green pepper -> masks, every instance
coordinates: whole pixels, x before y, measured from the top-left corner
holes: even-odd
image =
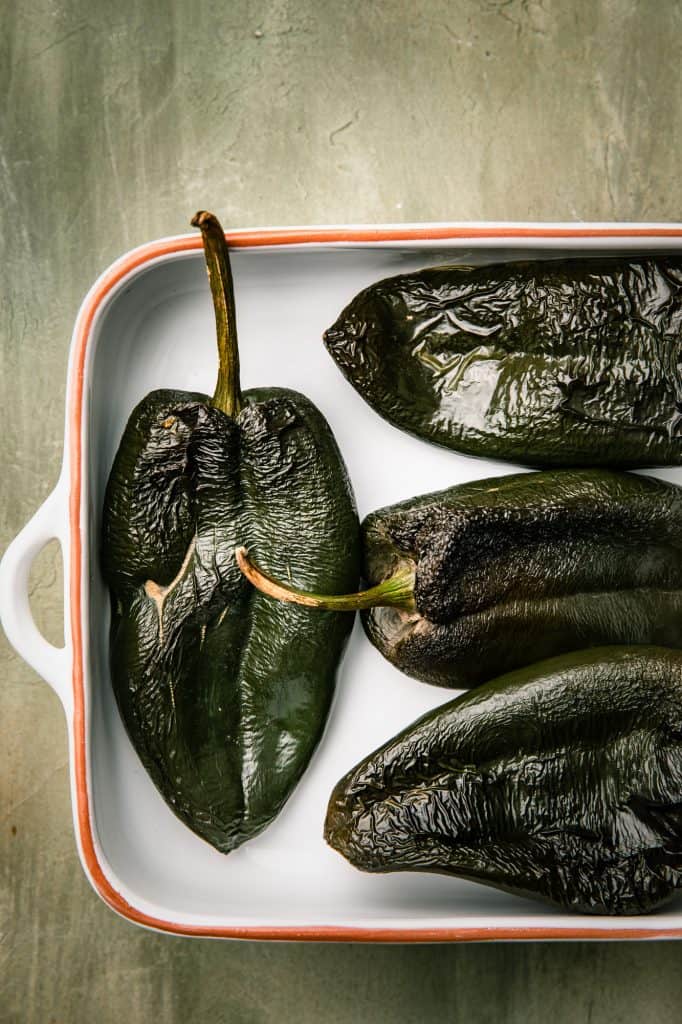
[[[536,466],[608,465],[626,467],[682,463],[682,379],[680,353],[682,325],[682,259],[672,256],[622,257],[529,261],[471,268],[454,266],[433,268],[380,281],[358,294],[325,334],[325,346],[349,381],[377,412],[393,424],[417,436],[464,453]]]
[[[409,500],[373,513],[363,522],[364,574],[370,588],[356,595],[301,594],[265,575],[241,552],[238,560],[253,583],[273,596],[325,609],[364,608],[363,623],[370,640],[397,668],[418,679],[444,687],[467,688],[518,667],[568,651],[606,644],[655,644],[682,648],[682,488],[650,477],[600,469],[558,469],[475,481]]]
[[[325,826],[327,843],[365,872],[425,871],[449,874],[581,912],[599,914],[642,914],[666,904],[682,884],[682,655],[660,647],[609,647],[562,656],[507,675],[430,712],[362,761],[339,782],[331,795]]]
[[[233,295],[226,238],[214,216],[201,212],[191,222],[201,229],[215,308],[220,362],[215,396],[166,390],[151,392],[132,412],[113,464],[104,502],[102,569],[112,597],[110,661],[113,686],[125,726],[145,767],[170,807],[185,824],[224,853],[260,832],[277,814],[301,776],[321,736],[332,699],[337,666],[352,625],[351,617],[332,612],[315,621],[303,609],[271,603],[246,584],[235,563],[234,546],[248,544],[288,579],[305,586],[356,586],[360,575],[358,521],[347,472],[328,424],[312,403],[296,392],[280,389],[240,390]]]

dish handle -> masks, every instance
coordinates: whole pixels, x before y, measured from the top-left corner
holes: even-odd
[[[0,621],[10,643],[27,663],[51,685],[67,711],[71,697],[69,678],[69,653],[67,647],[56,647],[43,637],[34,621],[29,600],[29,573],[34,559],[51,539],[57,539],[64,554],[64,544],[61,532],[65,519],[66,488],[61,480],[31,519],[11,543],[0,562]]]

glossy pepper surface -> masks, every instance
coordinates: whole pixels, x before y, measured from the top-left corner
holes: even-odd
[[[307,585],[354,586],[359,578],[358,520],[346,470],[330,429],[320,412],[303,395],[283,389],[240,390],[231,279],[225,237],[215,218],[203,212],[193,220],[202,230],[216,313],[220,358],[218,385],[215,396],[166,390],[152,392],[133,410],[114,462],[106,491],[103,526],[102,567],[112,595],[111,676],[121,714],[136,751],[166,801],[185,824],[224,853],[260,832],[277,814],[301,776],[322,733],[333,693],[337,666],[352,625],[350,617],[333,612],[315,620],[304,609],[274,604],[249,587],[237,568],[233,549],[244,542],[286,577]]]
[[[608,465],[626,467],[682,463],[682,259],[672,256],[620,257],[529,261],[471,268],[449,267],[432,268],[379,281],[356,296],[325,335],[325,346],[349,381],[374,409],[393,424],[430,441],[470,454],[534,465]]]
[[[569,651],[607,644],[656,644],[682,648],[682,488],[648,476],[598,469],[575,469],[523,473],[468,483],[403,502],[370,514],[363,523],[364,574],[369,590],[339,597],[308,595],[309,604],[323,608],[363,608],[363,624],[371,641],[397,668],[422,681],[453,688],[469,688],[514,668]],[[267,590],[273,583],[240,560],[254,582]],[[275,595],[291,601],[302,598],[285,585]]]
[[[337,784],[330,799],[325,826],[326,841],[358,868],[368,871],[426,871],[446,873],[587,914],[642,914],[668,903],[682,883],[682,658],[679,653],[657,647],[608,647],[553,659],[499,678],[425,715],[360,763]]]

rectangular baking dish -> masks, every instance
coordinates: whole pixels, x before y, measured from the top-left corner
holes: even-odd
[[[102,498],[113,456],[130,411],[149,390],[165,386],[212,393],[216,369],[213,315],[199,235],[161,239],[124,255],[97,280],[83,302],[73,333],[67,388],[64,463],[57,487],[8,549],[0,566],[0,614],[11,644],[57,691],[67,716],[74,823],[80,857],[89,880],[109,907],[142,926],[180,934],[238,938],[385,941],[434,941],[508,939],[664,938],[682,936],[682,901],[653,916],[612,919],[572,916],[479,885],[427,874],[368,875],[357,871],[324,844],[322,829],[327,800],[334,783],[360,759],[422,713],[454,695],[401,676],[366,641],[357,624],[339,674],[337,694],[323,741],[303,780],[277,820],[262,834],[225,858],[176,820],[146,775],[124,731],[111,691],[107,660],[109,603],[98,566]],[[517,471],[517,467],[470,459],[423,443],[383,423],[342,378],[320,342],[323,331],[359,289],[388,275],[443,262],[483,263],[532,256],[544,259],[606,251],[682,250],[682,225],[612,224],[429,224],[370,227],[266,229],[231,233],[243,386],[288,386],[306,393],[326,415],[344,454],[356,492],[360,515],[403,498],[470,479]],[[28,573],[35,554],[53,537],[61,542],[65,566],[65,647],[48,645],[32,621],[28,601]],[[682,483],[681,469],[656,472]]]

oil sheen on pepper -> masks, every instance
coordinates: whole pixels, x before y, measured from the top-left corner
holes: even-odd
[[[194,832],[225,853],[258,834],[277,815],[303,773],[322,734],[331,703],[339,661],[352,626],[352,616],[332,613],[314,619],[303,609],[274,604],[247,584],[236,565],[234,547],[244,543],[286,578],[310,585],[356,586],[359,575],[358,522],[350,482],[334,437],[322,414],[305,396],[283,388],[241,391],[232,285],[224,233],[213,216],[202,212],[193,222],[202,229],[216,313],[220,364],[215,396],[167,390],[151,392],[133,411],[113,463],[104,503],[102,568],[112,596],[110,662],[113,687],[125,726],[139,757],[171,809]]]
[[[338,782],[330,798],[325,827],[326,841],[356,867],[369,872],[410,871],[445,873],[581,913],[617,915],[645,914],[668,903],[682,886],[682,654],[658,647],[606,647],[552,659],[499,678],[427,714],[363,760]]]
[[[532,260],[477,267],[440,266],[383,280],[358,293],[325,334],[325,345],[345,376],[365,400],[389,422],[417,436],[467,454],[537,466],[578,465],[633,467],[682,463],[682,259],[671,255]]]

